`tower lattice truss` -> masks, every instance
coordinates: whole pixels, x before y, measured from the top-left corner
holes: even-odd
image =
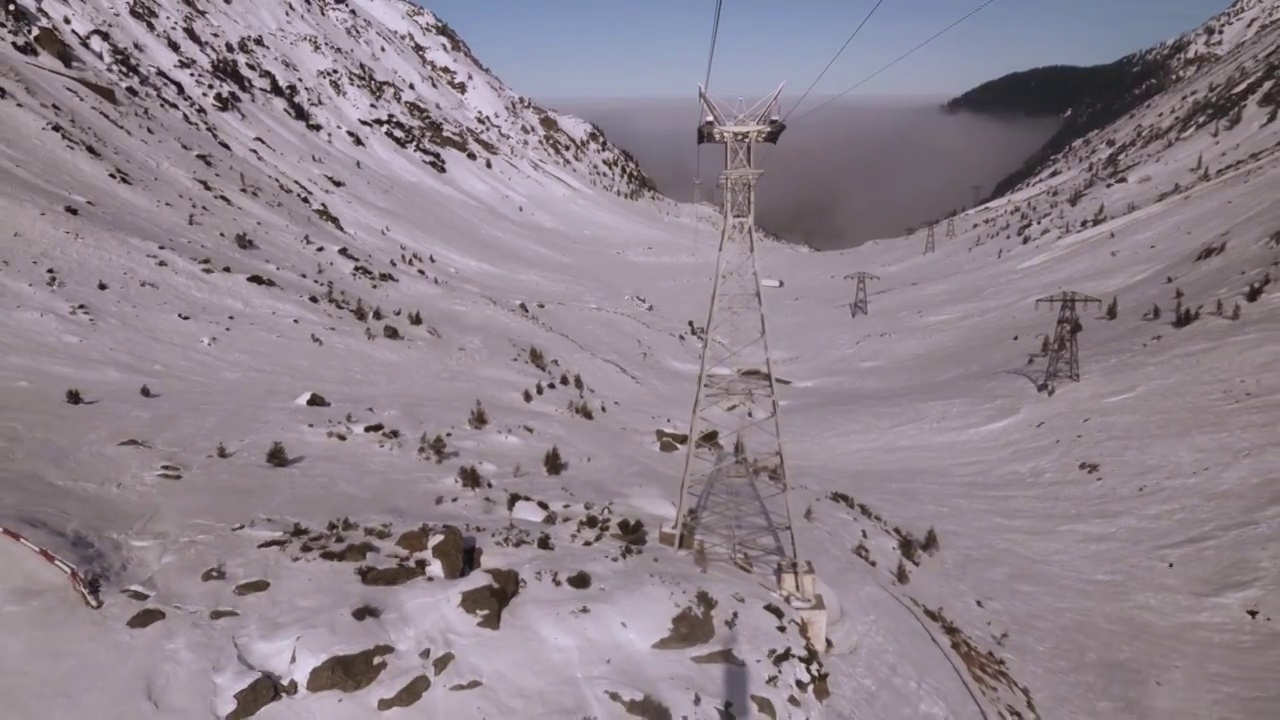
[[[845,276],[846,280],[856,280],[855,298],[853,302],[850,306],[851,310],[851,316],[856,318],[859,312],[864,315],[869,314],[868,296],[866,284],[868,280],[879,280],[879,277],[873,274],[861,271]]]
[[[699,129],[699,142],[725,144],[726,168],[718,181],[723,193],[723,225],[685,463],[674,531],[680,547],[689,547],[748,567],[765,558],[793,564],[797,554],[792,528],[787,471],[783,454],[776,387],[769,351],[756,254],[756,229],[754,219],[754,189],[761,172],[754,167],[756,147],[762,143],[775,143],[784,126],[776,117],[779,90],[753,108],[724,112],[700,90],[700,96],[706,115]]]
[[[1072,291],[1065,291],[1059,294],[1043,297],[1036,301],[1037,308],[1042,302],[1050,307],[1056,304],[1060,307],[1053,338],[1050,344],[1045,375],[1038,389],[1052,395],[1058,382],[1066,380],[1076,382],[1080,381],[1080,366],[1078,341],[1077,337],[1083,328],[1079,319],[1078,308],[1096,304],[1100,309],[1102,300],[1084,294]]]

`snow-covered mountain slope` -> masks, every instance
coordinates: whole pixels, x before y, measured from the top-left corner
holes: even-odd
[[[770,243],[760,262],[785,287],[766,290],[783,416],[801,552],[815,563],[831,613],[830,650],[815,660],[767,575],[699,564],[656,545],[656,526],[673,518],[682,454],[660,452],[655,430],[685,430],[700,350],[688,327],[703,322],[715,249],[705,225],[694,243],[693,209],[650,195],[636,166],[578,121],[542,113],[505,91],[430,14],[391,0],[301,5],[284,2],[65,3],[21,1],[2,27],[0,251],[0,522],[102,575],[104,607],[93,612],[19,551],[0,552],[0,690],[8,717],[411,717],[420,712],[452,717],[1263,718],[1280,706],[1271,668],[1279,666],[1280,456],[1274,446],[1280,311],[1265,274],[1280,260],[1278,125],[1250,109],[1232,129],[1195,128],[1165,149],[1133,150],[1125,183],[1079,185],[1090,157],[1082,149],[1032,186],[957,218],[958,237],[921,257],[919,237],[887,240],[842,253],[806,253]],[[1084,317],[1082,382],[1040,395],[1024,376],[1054,318],[1031,301],[1064,288],[1120,300],[1116,321]],[[871,315],[849,320],[847,272],[873,270]],[[54,27],[77,55],[68,67],[24,43]],[[247,90],[216,56],[260,36],[272,51],[237,57]],[[1181,329],[1169,324],[1176,289],[1202,317]],[[1203,154],[1212,174],[1193,184],[1189,164]],[[264,459],[276,440],[292,459],[275,468]],[[1173,93],[1142,113],[1168,114],[1181,100]],[[554,446],[568,466],[552,475],[546,455]],[[1208,73],[1184,88],[1205,93]],[[917,548],[931,526],[939,544]],[[1158,302],[1162,320],[1140,317]]]
[[[1087,67],[1053,66],[1014,73],[983,84],[948,102],[947,109],[999,114],[1060,115],[1064,121],[1058,132],[1018,170],[994,187],[993,196],[1001,196],[1046,171],[1062,153],[1096,131],[1107,127],[1138,109],[1159,106],[1166,114],[1129,141],[1146,145],[1166,142],[1170,134],[1231,118],[1234,123],[1250,106],[1261,106],[1273,123],[1280,108],[1280,86],[1273,80],[1280,72],[1280,56],[1274,42],[1280,25],[1280,3],[1275,0],[1236,0],[1231,6],[1193,31],[1107,64]],[[1219,75],[1218,82],[1181,97],[1182,102],[1169,106],[1163,95],[1206,73]],[[1228,67],[1228,75],[1217,72]]]

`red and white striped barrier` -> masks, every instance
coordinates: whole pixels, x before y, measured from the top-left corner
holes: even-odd
[[[96,583],[88,580],[72,565],[50,551],[35,544],[28,540],[20,534],[7,528],[0,527],[0,534],[21,544],[34,552],[46,561],[68,576],[72,585],[92,609],[99,609],[103,605]]]

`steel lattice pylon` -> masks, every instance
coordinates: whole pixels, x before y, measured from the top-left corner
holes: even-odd
[[[1048,361],[1044,378],[1038,389],[1053,395],[1057,381],[1065,379],[1078,382],[1080,378],[1079,352],[1077,336],[1082,329],[1076,307],[1096,304],[1101,308],[1102,303],[1100,299],[1072,291],[1065,291],[1059,294],[1036,299],[1037,308],[1043,302],[1051,307],[1055,303],[1060,304],[1059,313],[1048,356]]]
[[[861,271],[845,276],[846,280],[852,279],[856,280],[855,298],[851,306],[851,315],[856,318],[859,311],[864,315],[869,314],[868,303],[868,297],[866,284],[867,280],[879,280],[880,278],[873,274]]]
[[[956,232],[955,221],[954,217],[947,217],[946,234],[946,238],[952,238],[956,237]]]
[[[930,224],[927,229],[925,241],[924,254],[926,255],[936,251],[934,228],[934,224]]]
[[[706,115],[698,130],[698,142],[726,145],[726,164],[718,182],[723,192],[723,225],[714,284],[705,332],[699,379],[693,409],[673,538],[676,548],[696,547],[709,556],[751,567],[760,559],[771,558],[793,567],[798,556],[792,526],[787,474],[782,449],[775,378],[770,359],[755,249],[754,188],[761,171],[754,167],[756,145],[776,142],[785,127],[777,117],[780,88],[762,102],[746,110],[741,102],[732,114],[724,111],[699,88],[699,97]]]

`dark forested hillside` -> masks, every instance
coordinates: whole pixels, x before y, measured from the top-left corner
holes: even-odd
[[[1114,122],[1171,86],[1176,78],[1168,60],[1182,50],[1176,41],[1154,53],[1149,52],[1131,55],[1109,64],[1086,67],[1072,66],[1052,66],[1014,73],[983,84],[949,101],[945,108],[952,112],[967,111],[993,115],[1063,116],[1063,125],[1040,150],[994,188],[992,197],[1001,196],[1038,172],[1049,159],[1079,139]]]

